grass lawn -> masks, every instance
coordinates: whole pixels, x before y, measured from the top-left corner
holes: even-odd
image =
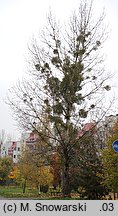
[[[28,188],[26,188],[26,192],[24,193],[23,194],[22,189],[21,187],[11,186],[0,186],[0,196],[4,198],[17,199],[29,199],[34,200],[32,199],[43,200],[70,200],[68,199],[73,200],[79,200],[79,198],[78,194],[74,194],[74,193],[71,194],[71,198],[62,198],[61,195],[57,196],[53,196],[49,193],[41,193],[39,196],[38,191],[39,190]],[[106,195],[105,199],[107,200],[108,198]],[[113,194],[111,194],[113,200]]]
[[[23,194],[22,189],[21,187],[9,186],[0,186],[0,196],[2,196],[8,198],[28,198],[32,197],[36,198],[35,197],[39,198],[39,197],[38,193],[36,189],[32,189],[26,188],[26,193]]]
[[[21,187],[9,186],[0,186],[0,196],[1,196],[5,198],[19,198],[23,199],[21,198],[34,199],[40,199],[38,200],[42,199],[46,200],[47,198],[47,200],[51,199],[49,200],[58,199],[64,199],[60,196],[57,196],[57,197],[49,195],[51,194],[49,193],[42,193],[39,195],[38,196],[38,191],[36,189],[26,188],[26,191],[23,195],[22,189]],[[70,199],[78,199],[80,198],[73,197],[71,198],[63,198],[67,200]]]

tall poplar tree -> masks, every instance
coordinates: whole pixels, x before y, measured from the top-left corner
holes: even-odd
[[[78,141],[77,138],[78,130],[86,120],[94,120],[98,121],[105,115],[106,109],[102,108],[100,102],[105,96],[105,90],[110,90],[110,86],[106,82],[106,75],[103,63],[103,57],[100,52],[106,37],[106,34],[104,24],[104,13],[96,20],[92,13],[92,0],[89,3],[81,1],[78,12],[74,12],[70,18],[68,24],[66,26],[60,26],[50,11],[48,18],[48,23],[46,29],[43,30],[39,41],[34,39],[30,48],[31,59],[29,59],[30,65],[30,76],[29,80],[25,80],[21,83],[18,83],[16,87],[11,90],[11,96],[9,99],[9,103],[15,115],[17,120],[21,126],[27,129],[35,130],[44,141],[48,140],[48,144],[58,152],[61,158],[62,190],[64,196],[69,196],[71,191],[70,186],[70,181],[69,172],[71,163],[74,156],[73,153],[73,149],[76,145]],[[43,117],[45,115],[46,115],[47,122]],[[93,115],[96,113],[96,109],[98,115]],[[42,125],[44,129],[42,130]]]

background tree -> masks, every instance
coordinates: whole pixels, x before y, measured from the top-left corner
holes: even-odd
[[[17,182],[21,182],[23,190],[23,193],[25,193],[26,187],[29,179],[32,175],[32,174],[34,167],[32,163],[32,159],[31,155],[32,156],[30,151],[28,148],[27,150],[23,150],[21,156],[20,154],[19,161],[17,167],[18,169],[16,178]]]
[[[40,174],[39,179],[41,187],[42,186],[47,186],[49,189],[49,186],[52,186],[53,182],[53,174],[51,172],[51,167],[49,166],[42,166],[40,169]]]
[[[11,141],[13,139],[12,135],[6,133],[6,132],[3,128],[0,132],[0,141],[1,145],[5,144],[7,141]]]
[[[0,156],[0,180],[2,184],[6,184],[7,180],[9,179],[9,175],[12,169],[13,165],[13,163],[12,158],[8,157],[3,157],[2,159]]]
[[[91,199],[93,200],[100,199],[107,193],[106,188],[102,185],[103,179],[103,166],[100,151],[100,149],[98,149],[98,145],[99,141],[96,136],[97,131],[96,130],[95,124],[89,131],[85,131],[81,139],[77,141],[79,142],[79,146],[75,149],[75,155],[79,154],[78,155],[78,158],[77,156],[75,161],[74,159],[71,168],[71,172],[70,176],[71,176],[70,180],[71,186],[74,189],[79,192],[81,198],[85,199]],[[75,176],[75,178],[72,177]]]
[[[5,130],[2,129],[0,133],[0,141],[1,145],[4,144],[4,143],[6,139],[6,135],[7,137]]]
[[[106,36],[105,28],[103,24],[104,20],[104,13],[95,21],[95,18],[92,14],[92,1],[89,3],[81,1],[78,13],[74,12],[70,18],[68,25],[64,28],[60,27],[50,12],[49,14],[47,28],[42,33],[41,38],[39,43],[34,39],[29,49],[31,54],[31,59],[29,59],[30,67],[31,65],[30,72],[31,77],[28,81],[24,80],[22,83],[18,83],[16,87],[11,90],[11,96],[9,99],[9,103],[20,125],[26,129],[35,130],[43,140],[45,136],[48,137],[48,145],[53,146],[51,147],[57,146],[57,150],[61,158],[62,190],[64,196],[69,196],[71,191],[70,184],[70,179],[69,172],[72,160],[73,150],[77,143],[77,138],[78,128],[88,119],[98,121],[105,115],[107,107],[101,109],[100,103],[103,98],[105,98],[105,90],[110,90],[110,86],[106,82],[107,78],[103,64],[103,56],[100,55],[100,51],[103,46]],[[44,122],[42,118],[43,113],[47,115],[47,122]],[[43,126],[44,130],[42,131],[40,126]],[[97,112],[97,116],[93,115]]]
[[[118,193],[118,153],[115,152],[112,147],[112,143],[116,140],[117,140],[118,136],[118,122],[116,122],[112,128],[111,132],[110,132],[108,137],[106,141],[106,147],[103,149],[102,154],[103,160],[104,176],[104,180],[103,182],[106,187],[107,185],[107,187],[109,191],[114,193],[114,199],[115,197],[115,193]]]
[[[41,140],[41,143],[38,139],[37,142],[32,145],[26,145],[26,146],[19,158],[18,164],[17,166],[18,170],[17,175],[17,182],[21,182],[23,187],[23,193],[25,193],[26,186],[28,185],[36,187],[38,189],[40,189],[40,185],[50,185],[52,181],[53,177],[48,164],[48,158],[47,153],[48,149]]]

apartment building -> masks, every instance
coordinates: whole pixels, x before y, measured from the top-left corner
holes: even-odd
[[[1,145],[1,157],[10,156],[13,160],[14,163],[17,163],[18,162],[18,158],[21,153],[22,145],[21,141],[9,141]]]
[[[30,149],[34,149],[34,144],[39,141],[39,138],[37,134],[32,132],[22,133],[20,141],[8,141],[5,143],[1,143],[0,146],[0,156],[3,157],[7,155],[13,158],[13,162],[16,163],[18,162],[19,155],[21,154],[23,147],[24,149],[27,145]],[[105,119],[97,124],[94,122],[86,123],[81,130],[78,131],[78,138],[82,137],[85,132],[89,132],[90,131],[94,128],[97,128],[93,131],[95,131],[93,135],[95,136],[97,142],[96,143],[100,149],[104,148],[107,137],[112,130],[114,125],[118,120],[118,114],[116,115],[114,115],[106,116]],[[40,152],[42,153],[44,150],[42,146],[41,147]]]

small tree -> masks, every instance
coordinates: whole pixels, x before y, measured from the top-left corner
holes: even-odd
[[[79,13],[74,12],[69,21],[68,26],[66,29],[60,27],[50,12],[48,19],[48,28],[42,33],[40,42],[38,45],[38,41],[34,40],[30,48],[31,58],[30,63],[31,67],[30,74],[32,79],[28,81],[24,80],[22,84],[20,83],[10,91],[12,95],[9,99],[9,103],[15,114],[16,118],[20,125],[26,129],[34,129],[42,139],[47,138],[47,143],[53,148],[57,146],[56,150],[57,150],[61,158],[62,188],[63,196],[69,196],[71,191],[70,186],[69,173],[72,160],[73,150],[77,143],[77,139],[78,129],[87,119],[94,118],[94,120],[98,121],[105,115],[106,107],[101,110],[100,102],[105,96],[105,90],[110,90],[110,86],[106,84],[106,75],[103,63],[103,56],[100,55],[100,51],[106,37],[105,29],[103,26],[104,14],[101,15],[95,23],[95,17],[92,17],[92,1],[88,5],[86,0],[83,4],[82,0],[79,9]],[[42,116],[46,115],[46,123],[42,117]],[[93,115],[97,112],[97,116]],[[42,130],[42,125],[45,130]]]
[[[23,192],[24,194],[26,189],[27,183],[33,171],[34,165],[33,167],[31,153],[28,148],[27,150],[23,150],[23,151],[19,158],[18,167],[17,165],[18,169],[17,176],[16,178],[18,182],[21,182],[23,190]]]
[[[37,141],[36,143],[32,144],[29,146],[27,145],[21,154],[19,158],[18,164],[17,181],[21,182],[23,186],[23,193],[25,193],[25,191],[27,183],[32,186],[38,187],[36,188],[39,189],[41,184],[50,184],[50,183],[52,180],[52,176],[53,176],[49,170],[48,162],[48,158],[47,153],[48,149],[47,146],[45,146],[43,142]],[[47,175],[46,173],[47,171]]]

